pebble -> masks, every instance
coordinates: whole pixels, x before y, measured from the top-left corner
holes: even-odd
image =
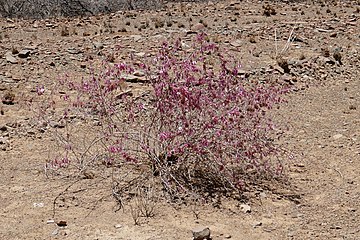
[[[240,206],[240,210],[244,213],[250,213],[251,211],[251,207],[249,205],[245,204],[241,204]]]
[[[51,235],[55,236],[58,235],[59,231],[59,230],[57,227],[52,233]]]
[[[193,240],[206,240],[210,239],[210,229],[207,227],[197,227],[192,230],[193,238]]]
[[[124,227],[123,226],[122,224],[121,224],[117,224],[113,226],[117,229]]]
[[[103,49],[104,48],[104,44],[100,42],[95,42],[93,43],[95,48],[98,49]]]
[[[253,227],[256,228],[260,226],[262,226],[262,222],[260,221],[256,221],[255,223],[254,221]]]
[[[205,29],[205,27],[202,23],[198,23],[194,25],[191,29],[193,31],[200,31]]]
[[[332,139],[337,140],[343,137],[343,135],[341,134],[337,134],[332,137],[334,138]]]
[[[243,42],[240,40],[237,40],[230,42],[230,45],[234,47],[240,47],[241,46]]]

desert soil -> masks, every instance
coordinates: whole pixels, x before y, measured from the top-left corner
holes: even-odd
[[[209,226],[213,240],[234,239],[360,239],[360,24],[359,1],[338,1],[322,3],[301,2],[293,3],[271,3],[268,8],[264,8],[265,4],[254,1],[225,1],[217,3],[205,3],[167,4],[164,9],[156,11],[130,11],[84,18],[36,20],[0,19],[0,95],[2,99],[0,122],[0,239],[192,239],[191,230],[198,226]],[[47,177],[44,172],[44,165],[51,150],[51,136],[40,131],[33,120],[31,112],[24,105],[25,100],[36,95],[36,87],[40,85],[50,85],[63,73],[76,77],[88,74],[91,62],[112,58],[115,62],[125,60],[130,53],[140,56],[155,53],[162,41],[180,37],[185,45],[200,31],[206,32],[212,40],[227,48],[230,54],[234,54],[242,63],[241,76],[262,81],[273,81],[277,84],[290,87],[291,91],[285,97],[287,101],[272,113],[278,127],[276,143],[291,152],[291,158],[282,159],[287,165],[287,186],[259,186],[256,191],[247,193],[249,199],[245,203],[224,199],[221,206],[217,208],[210,204],[198,206],[175,206],[160,200],[156,205],[154,217],[140,219],[140,224],[135,226],[128,206],[117,212],[117,203],[111,196],[109,179],[86,179],[76,182],[66,179]],[[130,85],[134,89],[141,89],[144,83],[136,83],[136,77]],[[275,56],[281,56],[289,69],[278,61]],[[244,211],[241,204],[249,206],[252,211]],[[57,226],[61,221],[66,221],[66,227]]]

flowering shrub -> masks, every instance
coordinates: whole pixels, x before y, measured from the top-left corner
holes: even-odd
[[[191,48],[184,50],[180,39],[173,44],[164,43],[155,58],[141,62],[134,59],[131,65],[123,63],[112,65],[105,63],[99,73],[93,71],[90,78],[77,82],[64,78],[59,82],[65,93],[62,98],[67,104],[63,118],[67,121],[71,120],[71,115],[81,115],[83,119],[96,118],[99,123],[98,130],[103,148],[101,149],[102,161],[111,166],[145,166],[144,171],[160,179],[166,192],[174,196],[178,194],[214,192],[243,191],[248,185],[249,180],[261,177],[266,178],[273,178],[281,175],[283,169],[280,161],[276,158],[278,150],[271,140],[270,135],[274,126],[265,112],[281,101],[280,95],[284,91],[277,87],[250,81],[238,74],[240,66],[231,56],[227,56],[217,45],[208,42],[205,33],[197,36]],[[128,75],[144,75],[148,83],[139,94],[127,88],[125,83]],[[37,91],[40,96],[44,93],[44,87],[39,87]],[[66,147],[73,151],[74,147]],[[68,166],[70,160],[66,157]]]

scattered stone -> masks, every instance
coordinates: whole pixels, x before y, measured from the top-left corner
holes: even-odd
[[[230,239],[232,236],[229,234],[228,234],[223,237],[226,239]]]
[[[40,202],[41,203],[33,203],[33,207],[36,208],[40,208],[44,207],[44,203]]]
[[[135,42],[137,42],[142,39],[142,36],[140,35],[131,35],[129,36],[133,38]]]
[[[142,76],[138,76],[132,75],[128,74],[130,75],[126,75],[122,76],[126,82],[137,83],[144,83],[148,82],[146,78],[147,77]]]
[[[143,57],[147,54],[144,52],[138,52],[133,55],[140,57]]]
[[[61,122],[54,121],[50,121],[49,124],[50,127],[55,128],[64,128],[65,126],[65,124]]]
[[[67,222],[65,221],[61,221],[57,222],[57,225],[60,227],[66,227],[67,226]]]
[[[335,33],[331,33],[330,36],[330,37],[334,37],[333,38],[337,36],[337,32],[333,32]]]
[[[255,223],[254,221],[253,228],[256,228],[262,226],[262,222],[260,221],[256,221]]]
[[[230,45],[234,47],[240,47],[241,46],[243,42],[240,40],[237,40],[230,42]]]
[[[210,229],[207,227],[196,227],[198,228],[194,228],[192,231],[193,236],[193,240],[207,240],[211,239],[210,236],[211,232],[210,234]]]
[[[193,31],[201,31],[205,29],[205,28],[204,24],[200,23],[198,23],[194,25],[191,29]]]
[[[59,230],[57,227],[52,233],[51,235],[55,236],[58,235],[59,231]]]
[[[245,204],[241,204],[240,206],[240,210],[244,213],[250,213],[251,211],[251,207],[249,205]]]
[[[117,224],[113,226],[117,229],[124,227],[122,226],[124,225],[119,224]]]
[[[17,64],[18,62],[18,60],[13,56],[11,52],[7,52],[5,55],[6,60],[11,63],[13,64]]]
[[[285,58],[279,57],[278,56],[277,61],[278,65],[283,69],[285,73],[290,73],[289,65],[287,61],[288,60],[283,59]]]
[[[276,15],[276,11],[275,8],[268,4],[263,6],[264,12],[263,10],[263,15],[268,16],[268,17],[272,15]]]
[[[319,32],[332,32],[332,30],[330,30],[324,29],[320,28],[315,29]]]
[[[5,93],[2,99],[2,103],[8,105],[14,105],[15,101],[15,94],[9,91]]]
[[[319,56],[317,60],[319,63],[323,65],[327,64],[331,64],[331,65],[335,64],[335,62],[329,58],[328,57],[320,56]]]
[[[26,50],[28,49],[24,50],[23,50],[18,53],[18,56],[21,58],[27,58],[30,54],[30,50]]]
[[[333,56],[336,61],[340,64],[342,64],[342,60],[341,62],[342,58],[342,56],[340,50],[336,50],[335,52],[334,50]]]
[[[69,48],[68,50],[67,48],[67,52],[71,54],[78,54],[82,53],[82,51],[78,49],[73,48]]]
[[[332,139],[337,140],[343,137],[343,135],[341,134],[337,134],[332,137],[334,138]]]
[[[351,110],[356,110],[357,109],[355,105],[350,105],[349,108]]]
[[[252,43],[256,43],[256,39],[254,35],[250,35],[249,38],[249,42]]]
[[[97,49],[103,49],[104,48],[104,44],[100,42],[95,42],[93,43],[96,50]]]

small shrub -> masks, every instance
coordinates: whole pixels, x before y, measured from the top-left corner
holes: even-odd
[[[161,182],[164,191],[174,198],[195,193],[204,196],[217,192],[228,193],[243,191],[258,179],[272,179],[282,175],[283,167],[277,157],[278,149],[271,140],[273,125],[265,112],[281,101],[280,94],[284,91],[274,86],[269,86],[256,82],[250,82],[238,75],[239,65],[231,56],[227,56],[217,45],[208,42],[208,38],[204,33],[195,38],[192,51],[182,49],[181,39],[172,44],[164,43],[155,58],[141,63],[136,59],[132,58],[132,64],[121,63],[112,65],[105,63],[99,72],[93,71],[90,78],[77,82],[70,78],[61,79],[56,91],[60,90],[67,105],[62,119],[70,123],[74,117],[87,120],[96,118],[99,126],[95,131],[100,135],[99,140],[90,142],[85,152],[96,152],[98,158],[84,153],[78,161],[71,161],[71,152],[75,151],[75,141],[65,141],[66,151],[66,168],[70,164],[77,164],[83,166],[76,168],[92,167],[98,161],[107,166],[126,166],[132,169],[132,174],[153,177]],[[145,75],[150,90],[136,96],[124,86],[128,75],[133,76]],[[54,111],[46,111],[54,105],[48,103],[41,113],[43,117]],[[138,218],[138,210],[134,209],[135,223]],[[38,89],[39,96],[45,92],[42,87]],[[66,132],[66,140],[72,133]],[[64,161],[60,161],[60,167],[64,166]],[[90,151],[91,147],[97,150]]]

